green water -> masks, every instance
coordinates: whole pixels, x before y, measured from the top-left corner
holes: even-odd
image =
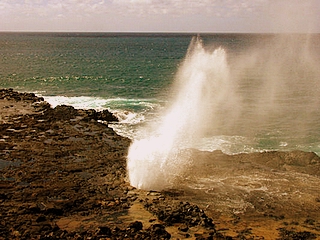
[[[95,108],[109,108],[121,117],[122,122],[114,127],[119,133],[132,138],[139,138],[139,128],[146,123],[158,121],[171,98],[178,90],[172,91],[172,85],[180,65],[187,55],[189,43],[195,34],[142,34],[82,33],[0,33],[0,87],[36,93],[45,97],[53,106],[59,104],[70,104],[76,107]],[[219,108],[215,111],[218,124],[211,129],[198,147],[207,150],[221,149],[229,153],[271,150],[300,150],[320,152],[320,68],[320,35],[305,36],[297,35],[289,36],[246,34],[212,34],[201,36],[207,52],[222,47],[226,51],[232,85],[220,85],[214,91],[223,90],[236,92],[237,98],[232,109],[238,114],[231,114]],[[234,96],[226,96],[226,102]]]
[[[190,36],[178,37],[144,37],[123,35],[115,36],[105,34],[12,34],[0,33],[0,61],[1,71],[0,75],[2,87],[11,87],[23,91],[33,91],[42,92],[47,95],[88,96],[139,98],[153,98],[172,81],[175,72],[179,63],[184,56],[190,40]]]

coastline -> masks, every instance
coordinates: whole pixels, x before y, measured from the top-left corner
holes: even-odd
[[[195,239],[317,239],[320,235],[320,217],[313,211],[320,210],[320,195],[307,192],[309,199],[293,200],[291,205],[281,211],[284,205],[274,203],[274,199],[264,199],[265,209],[257,209],[258,199],[254,210],[241,213],[223,212],[215,206],[211,207],[202,206],[193,196],[194,192],[187,188],[158,192],[138,190],[130,186],[126,179],[126,155],[131,140],[117,135],[106,123],[117,120],[108,111],[98,112],[91,110],[77,110],[69,106],[58,106],[54,109],[42,99],[31,93],[19,93],[9,89],[0,89],[0,128],[1,132],[0,145],[0,192],[1,212],[0,239],[102,239]],[[226,170],[232,166],[223,163],[231,162],[236,166],[242,166],[243,171],[251,171],[243,166],[249,163],[250,167],[263,167],[277,171],[292,171],[301,174],[308,174],[318,181],[320,174],[320,158],[311,153],[291,152],[287,154],[277,153],[255,154],[228,156],[218,152],[200,152],[194,151],[195,158],[204,160],[198,164],[198,175],[206,176],[208,170],[215,171]],[[219,168],[200,168],[209,164],[205,160],[213,158],[218,159],[216,165],[220,164]],[[251,197],[256,198],[262,192],[255,192]],[[264,165],[267,159],[276,160],[276,165],[271,161]],[[289,212],[298,210],[296,215]],[[102,124],[98,120],[107,122]],[[300,203],[304,206],[299,209]]]

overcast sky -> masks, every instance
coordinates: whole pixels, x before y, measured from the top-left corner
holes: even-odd
[[[320,0],[0,0],[0,31],[69,31],[114,32],[320,32]]]

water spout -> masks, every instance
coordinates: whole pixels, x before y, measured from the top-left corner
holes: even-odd
[[[217,106],[226,106],[226,95],[230,95],[230,87],[229,69],[226,58],[226,52],[221,48],[210,51],[205,50],[200,38],[195,36],[190,44],[187,55],[176,76],[175,83],[176,94],[158,126],[154,126],[149,129],[150,134],[146,138],[134,141],[129,149],[127,166],[129,178],[131,185],[141,189],[152,190],[159,190],[167,187],[171,187],[177,177],[181,175],[190,164],[191,159],[185,154],[181,154],[182,149],[191,147],[198,142],[200,138],[206,134],[206,130],[208,124],[212,123]]]

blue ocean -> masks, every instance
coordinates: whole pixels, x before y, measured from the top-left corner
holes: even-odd
[[[127,33],[14,33],[2,32],[0,36],[0,88],[12,88],[17,91],[32,92],[44,97],[53,107],[62,104],[72,105],[76,108],[108,109],[117,115],[121,122],[108,125],[121,135],[134,139],[143,138],[144,127],[150,123],[157,124],[184,88],[184,78],[203,79],[200,94],[194,95],[192,89],[198,88],[197,81],[190,88],[185,97],[189,102],[190,108],[186,108],[192,115],[205,116],[189,122],[188,128],[192,129],[195,125],[201,126],[202,136],[191,147],[203,150],[221,150],[226,153],[231,154],[246,152],[301,150],[320,153],[320,34],[199,34]],[[195,36],[202,44],[202,49],[197,58],[187,62]],[[199,71],[190,71],[196,67]]]

